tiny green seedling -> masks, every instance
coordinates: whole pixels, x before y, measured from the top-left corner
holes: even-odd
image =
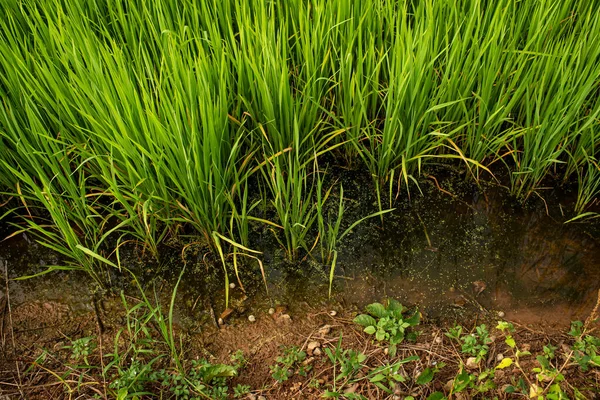
[[[489,332],[485,324],[476,327],[476,332],[466,335],[461,338],[462,343],[462,352],[470,355],[475,356],[478,362],[482,360],[487,354],[489,349],[489,345],[492,341],[489,337]]]
[[[248,385],[243,385],[239,384],[234,387],[234,398],[241,398],[246,395],[250,393],[251,387]]]
[[[358,381],[356,375],[364,366],[363,364],[367,358],[365,354],[351,349],[342,349],[342,335],[340,334],[339,340],[334,348],[325,348],[324,351],[330,361],[333,365],[333,373],[334,377],[332,385],[324,392],[323,396],[327,398],[344,398],[349,400],[354,399],[362,399],[363,397],[354,393],[343,393],[339,390],[345,386]]]
[[[583,371],[587,371],[591,367],[600,367],[600,338],[594,336],[586,333],[586,328],[581,321],[575,321],[571,323],[571,328],[569,335],[576,338],[575,342],[572,347],[573,353],[572,358],[579,366]]]
[[[387,364],[379,367],[370,372],[368,376],[369,381],[388,394],[393,394],[396,384],[404,382],[409,378],[401,370],[402,365],[410,362],[419,360],[419,356],[415,356],[411,356],[391,364]]]
[[[282,356],[276,357],[277,364],[270,366],[272,377],[279,382],[287,381],[295,372],[302,376],[306,376],[308,371],[310,371],[311,367],[310,365],[305,365],[302,363],[306,358],[306,353],[295,346],[284,349]]]
[[[459,341],[462,334],[463,329],[461,325],[456,325],[449,329],[444,335],[454,340]]]
[[[401,343],[405,338],[411,340],[416,340],[416,332],[409,332],[409,328],[419,325],[420,319],[420,314],[417,309],[410,317],[405,315],[407,309],[395,300],[389,299],[387,306],[377,303],[369,304],[366,308],[367,314],[360,314],[354,320],[355,323],[364,327],[364,332],[374,336],[379,341],[386,341],[390,342],[389,353],[393,358],[397,350],[397,345]]]
[[[445,367],[445,363],[442,362],[430,367],[425,368],[416,378],[415,382],[420,385],[426,385],[433,381],[435,374],[439,372],[443,368]]]
[[[83,359],[86,364],[89,364],[87,357],[89,357],[96,347],[93,336],[87,336],[89,337],[80,338],[72,341],[70,346],[65,346],[65,348],[70,349],[72,353],[70,357],[72,359],[79,360]]]

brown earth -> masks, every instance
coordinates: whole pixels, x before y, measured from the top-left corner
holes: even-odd
[[[359,375],[365,377],[369,370],[393,360],[416,354],[420,360],[402,365],[400,373],[410,379],[397,385],[393,394],[388,394],[366,380],[340,389],[348,393],[359,393],[369,399],[401,399],[411,395],[416,399],[425,398],[434,391],[448,393],[448,382],[455,377],[467,359],[456,343],[443,334],[451,324],[424,319],[418,329],[420,333],[415,343],[402,343],[395,359],[387,355],[385,347],[376,343],[352,322],[354,312],[339,310],[333,315],[331,308],[314,309],[308,306],[287,318],[288,311],[281,307],[272,316],[265,312],[256,316],[255,323],[244,319],[232,319],[220,328],[209,326],[194,334],[177,329],[187,361],[203,356],[214,363],[227,363],[235,351],[242,350],[249,363],[231,383],[249,385],[254,390],[249,398],[284,399],[321,399],[325,389],[333,383],[334,369],[325,354],[308,354],[307,363],[313,366],[307,377],[295,375],[282,384],[272,378],[270,368],[283,347],[295,345],[305,350],[310,342],[316,341],[321,349],[334,348],[341,336],[343,348],[359,350],[368,356]],[[11,310],[6,300],[0,302],[1,321],[0,366],[0,399],[74,399],[107,396],[106,382],[93,369],[83,374],[72,367],[73,363],[64,347],[76,338],[97,335],[99,347],[90,358],[91,365],[106,365],[118,334],[118,346],[125,346],[122,329],[125,325],[126,315],[119,299],[108,299],[93,311],[74,315],[66,305],[52,302],[30,302]],[[516,323],[515,341],[520,349],[529,349],[533,356],[522,359],[520,366],[497,371],[493,382],[498,389],[478,398],[518,398],[523,396],[504,393],[501,389],[521,375],[535,383],[535,374],[529,371],[538,366],[534,356],[542,351],[543,346],[550,343],[567,353],[572,339],[562,331]],[[556,361],[566,378],[565,391],[571,394],[576,386],[586,398],[599,398],[600,376],[598,369],[583,372],[562,354]],[[471,371],[476,372],[496,367],[498,354],[510,356],[510,350],[496,331],[491,330],[496,337],[490,348],[487,360]],[[413,380],[425,368],[442,362],[446,364],[429,385],[416,385]],[[485,321],[489,327],[495,326],[495,316],[487,314],[462,321],[466,331]],[[458,394],[450,398],[465,399],[471,397]]]

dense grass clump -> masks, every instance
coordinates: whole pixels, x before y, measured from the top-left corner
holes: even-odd
[[[118,0],[13,0],[0,3],[0,188],[20,198],[27,227],[42,237],[44,242],[73,261],[67,268],[82,268],[98,275],[115,247],[134,238],[154,253],[166,236],[190,229],[221,253],[224,243],[247,255],[250,224],[269,224],[291,260],[312,250],[320,239],[325,259],[332,259],[340,223],[324,223],[323,206],[332,189],[323,185],[326,152],[339,164],[371,172],[382,210],[394,200],[392,193],[415,182],[423,167],[439,157],[465,164],[472,179],[480,179],[492,164],[507,166],[510,190],[522,200],[541,190],[543,181],[549,174],[561,181],[578,180],[577,213],[584,213],[600,192],[600,95],[600,14],[594,1],[439,0],[389,1],[311,0],[270,1],[246,0],[165,0],[129,2]],[[262,214],[255,212],[260,204],[272,211]]]

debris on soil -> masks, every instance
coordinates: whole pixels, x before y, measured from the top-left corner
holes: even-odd
[[[332,328],[331,325],[326,324],[319,328],[317,332],[318,336],[323,337],[324,337],[330,333]]]
[[[496,320],[497,313],[480,316],[475,326],[471,316],[459,321],[425,321],[413,328],[419,333],[413,340],[404,339],[392,353],[390,344],[364,332],[363,328],[351,322],[356,313],[340,311],[335,317],[326,309],[294,310],[294,324],[286,309],[281,307],[271,318],[256,318],[252,324],[239,317],[230,317],[229,323],[216,330],[208,325],[202,332],[194,333],[175,327],[175,334],[185,350],[180,361],[186,366],[204,360],[214,366],[235,364],[238,372],[227,382],[229,397],[216,398],[231,398],[233,387],[249,399],[321,399],[325,393],[339,393],[338,398],[394,399],[401,398],[425,399],[433,395],[454,399],[487,398],[510,399],[557,390],[572,399],[576,390],[584,398],[596,398],[600,384],[600,369],[589,359],[577,357],[600,346],[600,340],[591,335],[597,327],[596,317],[574,325],[570,333],[537,331],[534,327]],[[14,342],[6,341],[2,349],[5,356],[0,363],[0,394],[22,396],[30,399],[68,399],[76,393],[83,397],[115,395],[113,375],[103,378],[99,372],[101,368],[77,372],[77,364],[106,365],[114,348],[124,352],[131,337],[123,329],[124,318],[135,319],[135,314],[122,308],[112,307],[101,315],[106,330],[100,334],[94,313],[73,316],[59,304],[32,303],[14,308],[12,314]],[[165,354],[152,369],[168,368],[171,359],[157,328],[147,324],[147,329],[155,336],[154,348],[144,349],[152,354]],[[121,359],[119,369],[125,371],[133,366],[132,359]],[[172,394],[160,392],[164,399]]]
[[[480,295],[487,287],[487,285],[484,281],[480,280],[479,280],[472,282],[473,288],[473,290],[476,296]]]
[[[233,313],[234,311],[235,310],[231,308],[227,308],[220,314],[220,318],[219,319],[223,321],[227,320]]]
[[[276,315],[275,320],[280,324],[288,324],[292,322],[291,316],[288,314],[279,314],[281,315]]]

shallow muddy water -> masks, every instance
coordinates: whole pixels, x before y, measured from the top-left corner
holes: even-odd
[[[543,207],[526,210],[516,206],[496,188],[482,193],[476,193],[467,201],[437,196],[427,196],[417,201],[404,213],[399,213],[374,240],[365,241],[364,246],[347,252],[340,262],[344,276],[342,297],[349,302],[368,302],[376,298],[394,297],[411,304],[420,304],[433,315],[447,315],[447,311],[468,308],[502,311],[508,318],[534,324],[553,322],[566,324],[573,319],[584,318],[594,306],[600,284],[600,246],[597,238],[581,225],[566,225],[550,218]]]
[[[492,187],[480,192],[468,185],[454,188],[446,181],[445,188],[462,195],[450,196],[431,185],[424,187],[424,196],[413,193],[411,201],[405,199],[383,223],[376,219],[358,226],[339,250],[332,300],[327,298],[329,269],[311,260],[293,266],[284,262],[282,253],[269,238],[255,237],[255,246],[262,251],[269,292],[265,288],[257,265],[241,273],[246,295],[237,287],[231,291],[231,304],[238,318],[262,312],[277,304],[284,304],[293,309],[330,302],[331,307],[362,307],[371,302],[393,297],[408,305],[416,305],[430,318],[457,318],[489,311],[505,313],[507,319],[536,326],[565,326],[572,320],[585,318],[594,306],[600,286],[600,247],[598,224],[563,224],[560,213],[560,199],[551,204],[548,216],[543,201],[523,208],[505,195],[503,189]],[[92,296],[85,276],[61,273],[28,280],[9,282],[12,309],[34,302],[66,305],[74,313],[93,310]],[[222,276],[211,273],[200,263],[188,269],[178,294],[176,317],[182,325],[190,327],[209,322],[225,308]],[[0,266],[6,267],[10,278],[35,271],[57,261],[54,255],[23,234],[0,244]],[[152,272],[146,282],[160,282],[165,303],[175,275],[182,267],[175,256],[147,270]],[[351,204],[363,204],[369,195],[350,187],[346,196],[350,200],[349,215],[362,215],[360,207]],[[3,287],[2,298],[7,295]]]
[[[565,219],[561,214],[561,199],[556,199],[553,208],[540,201],[524,208],[506,196],[503,189],[491,187],[482,192],[468,187],[455,189],[463,195],[452,197],[432,187],[424,196],[415,195],[413,201],[405,201],[386,219],[382,228],[378,220],[358,227],[351,238],[340,250],[334,287],[336,300],[343,306],[356,306],[360,308],[369,303],[391,297],[410,305],[417,305],[431,317],[458,317],[486,311],[502,312],[509,319],[538,326],[567,325],[572,320],[585,318],[594,306],[600,287],[600,244],[597,225],[583,224],[564,224]],[[326,296],[328,271],[308,266],[292,273],[284,270],[271,275],[280,276],[279,285],[272,285],[281,293],[279,297],[291,299],[322,299]]]

